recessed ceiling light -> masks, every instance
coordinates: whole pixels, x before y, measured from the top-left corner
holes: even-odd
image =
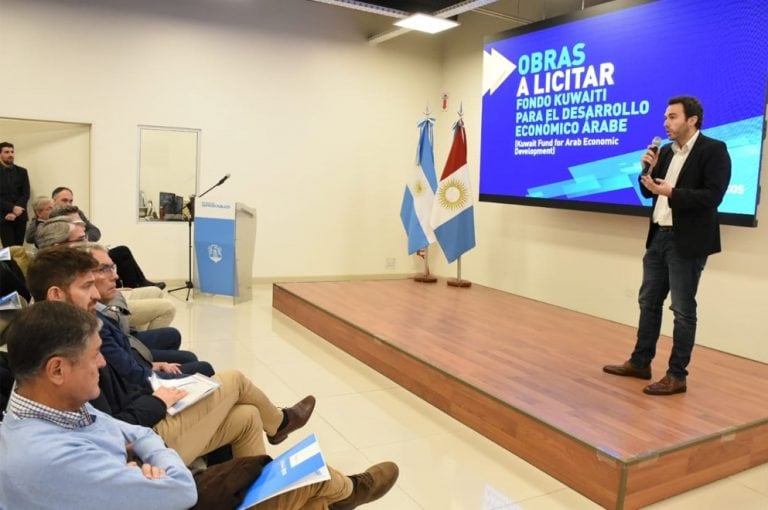
[[[398,27],[415,30],[432,34],[440,32],[458,26],[458,22],[447,19],[441,18],[419,13],[418,13],[394,23]]]

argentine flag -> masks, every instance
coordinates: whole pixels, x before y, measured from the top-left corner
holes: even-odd
[[[454,127],[454,137],[450,151],[435,197],[431,218],[431,224],[437,240],[450,264],[465,252],[475,247],[475,237],[473,203],[467,159],[466,135],[463,122],[460,118]]]
[[[425,117],[418,125],[420,129],[420,135],[417,150],[417,160],[411,177],[405,188],[401,209],[400,216],[408,238],[408,253],[412,254],[434,242],[435,238],[430,221],[437,183],[434,161],[433,148],[433,126],[435,122],[434,118]]]

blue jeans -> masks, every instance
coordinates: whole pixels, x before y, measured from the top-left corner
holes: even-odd
[[[176,328],[168,327],[150,329],[143,331],[133,333],[138,339],[151,350],[179,350],[181,343],[181,334]]]
[[[707,257],[685,258],[680,256],[674,244],[674,234],[670,231],[657,231],[643,259],[643,280],[639,295],[640,314],[636,345],[630,360],[633,365],[641,368],[648,367],[656,354],[656,347],[660,334],[664,301],[671,290],[671,309],[674,315],[673,342],[667,374],[678,379],[685,379],[688,373],[686,368],[690,361],[692,350],[694,345],[697,321],[697,304],[695,298],[701,274],[705,266]]]
[[[213,367],[207,362],[198,360],[197,356],[193,353],[189,351],[179,350],[181,342],[181,337],[180,333],[177,329],[170,327],[163,327],[135,333],[135,336],[149,349],[152,354],[154,361],[161,362],[180,363],[182,374],[188,374],[201,373],[207,376],[211,376],[215,373]],[[162,378],[171,378],[175,377],[164,373],[157,374]]]

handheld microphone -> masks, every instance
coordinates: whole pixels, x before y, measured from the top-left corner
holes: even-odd
[[[218,186],[224,183],[231,175],[232,174],[228,173],[215,185]],[[660,144],[660,140],[659,138],[659,142]]]
[[[662,140],[659,136],[653,138],[651,143],[651,147],[649,148],[653,153],[657,153],[661,144]],[[647,173],[650,169],[650,164],[646,162],[643,162],[642,167],[642,173]]]

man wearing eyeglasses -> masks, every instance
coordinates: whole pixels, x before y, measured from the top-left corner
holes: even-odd
[[[120,279],[125,287],[134,288],[153,286],[160,288],[161,290],[165,288],[165,283],[151,281],[146,278],[142,270],[130,249],[126,246],[121,245],[112,248],[109,250],[112,257],[117,265]],[[97,241],[102,236],[99,230],[92,224],[88,220],[82,212],[77,206],[71,204],[71,199],[65,205],[57,204],[50,215],[51,218],[60,217],[66,217],[75,223],[84,222],[87,240],[93,242]],[[61,197],[72,197],[63,190],[56,196]]]
[[[66,187],[58,187],[53,190],[51,197],[54,202],[54,208],[69,207],[74,205],[73,194],[72,190]],[[101,237],[101,232],[87,217],[81,210],[76,209],[77,219],[85,223],[85,228],[88,240],[94,242],[99,241]]]
[[[95,286],[100,296],[99,302],[95,304],[97,312],[104,322],[100,332],[104,344],[102,348],[121,374],[127,377],[132,383],[142,385],[146,384],[147,367],[143,369],[131,359],[126,359],[126,346],[137,347],[128,334],[121,329],[120,325],[108,311],[119,292],[116,286],[117,276],[116,267],[104,247],[96,244],[89,244],[81,248],[92,256],[99,264],[93,271],[95,279]],[[170,327],[162,327],[134,333],[134,337],[150,350],[151,360],[144,355],[144,359],[152,364],[152,370],[171,375],[201,373],[208,376],[214,375],[214,371],[209,363],[199,361],[195,354],[188,351],[180,350],[181,336],[177,329]]]
[[[104,303],[108,306],[112,306],[112,310],[105,310],[108,315],[119,323],[122,330],[128,335],[133,327],[138,331],[169,327],[175,316],[176,309],[172,302],[163,295],[163,291],[155,286],[116,292],[112,301]],[[36,238],[39,249],[62,244],[82,242],[86,241],[85,227],[84,223],[78,220],[74,222],[69,215],[55,217],[44,222],[38,229]],[[166,344],[161,349],[177,349],[180,342],[180,337],[175,347]]]
[[[85,225],[82,221],[73,222],[67,217],[55,217],[47,220],[38,227],[35,238],[35,244],[40,249],[56,245],[86,241]]]

